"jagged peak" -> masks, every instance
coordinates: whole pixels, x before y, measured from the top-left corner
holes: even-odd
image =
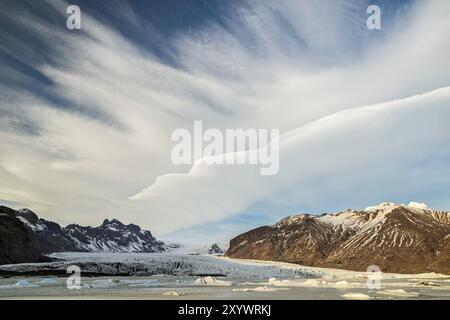
[[[22,208],[16,211],[19,211],[17,212],[24,213],[34,213],[33,211],[27,208]]]
[[[213,243],[209,246],[208,250],[208,254],[222,254],[226,251],[224,249],[220,247],[217,243]]]
[[[40,219],[39,218],[33,211],[27,208],[22,208],[18,210],[17,209],[17,213],[22,216],[27,218],[27,220],[31,220],[34,222],[35,222]]]
[[[287,216],[273,225],[273,227],[279,228],[306,221],[312,219],[318,221],[330,223],[334,225],[337,224],[342,223],[342,221],[347,220],[347,223],[360,223],[361,217],[362,217],[361,213],[366,212],[370,214],[371,219],[378,219],[384,217],[387,213],[396,212],[396,209],[403,208],[408,210],[423,211],[425,210],[432,211],[425,203],[411,202],[407,205],[387,201],[374,206],[370,206],[362,210],[348,209],[334,213],[325,213],[318,215],[314,215],[305,213]]]
[[[105,219],[102,224],[103,227],[113,226],[117,226],[121,227],[125,225],[120,221],[114,218],[110,220],[109,219]]]

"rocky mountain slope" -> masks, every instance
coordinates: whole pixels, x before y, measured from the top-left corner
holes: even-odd
[[[284,261],[311,266],[331,267],[362,271],[371,265],[378,265],[383,272],[407,273],[436,272],[450,274],[450,213],[431,210],[423,204],[413,202],[408,205],[385,203],[373,207],[369,207],[362,211],[348,210],[334,214],[324,214],[319,216],[304,214],[288,217],[271,226],[260,227],[240,235],[230,241],[230,246],[226,254],[231,257],[238,258]]]
[[[161,241],[154,238],[150,231],[143,230],[138,226],[133,224],[125,225],[116,219],[106,220],[99,227],[85,227],[74,224],[62,227],[57,223],[40,218],[34,213],[27,209],[15,210],[0,205],[0,264],[45,260],[43,254],[54,252],[70,251],[79,252],[157,252],[167,251],[168,247]]]
[[[39,249],[34,244],[33,234],[29,232],[29,231],[22,222],[15,217],[15,210],[5,207],[0,207],[0,264],[11,264],[31,261],[38,262],[49,261],[41,253]]]

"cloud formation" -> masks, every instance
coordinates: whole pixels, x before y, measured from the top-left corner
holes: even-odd
[[[83,13],[82,33],[75,34],[55,26],[53,22],[25,10],[13,12],[14,24],[25,34],[34,33],[45,53],[35,55],[28,45],[10,29],[2,34],[8,41],[0,46],[3,55],[16,56],[17,64],[5,64],[1,83],[0,124],[0,200],[10,204],[30,207],[49,218],[65,223],[95,224],[110,216],[143,225],[160,234],[245,213],[256,203],[284,203],[316,211],[362,205],[374,202],[407,198],[427,201],[438,207],[450,209],[449,188],[450,133],[448,127],[450,95],[450,25],[448,1],[420,2],[388,14],[382,33],[375,34],[365,29],[365,6],[359,1],[281,1],[235,5],[218,21],[207,21],[196,29],[178,31],[169,38],[161,38],[145,19],[128,6],[112,13],[141,31],[138,41],[87,12]],[[282,134],[280,141],[280,175],[262,178],[257,167],[200,165],[179,167],[170,162],[170,133],[177,128],[192,128],[194,120],[201,120],[210,128],[279,128]],[[64,19],[65,3],[52,1],[45,3],[60,19]],[[176,63],[168,63],[152,49],[151,45],[163,48]],[[36,76],[49,83],[37,92]]]

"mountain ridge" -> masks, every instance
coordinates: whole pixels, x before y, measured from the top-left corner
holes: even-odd
[[[41,218],[29,209],[22,209],[16,210],[0,205],[0,264],[9,263],[32,262],[46,261],[44,255],[48,253],[65,251],[84,252],[162,252],[170,249],[165,243],[156,239],[150,231],[141,229],[138,225],[132,224],[126,225],[116,219],[105,219],[100,226],[95,227],[72,224],[62,227],[57,223]],[[7,231],[10,227],[17,231],[13,234]]]
[[[412,202],[408,205],[386,202],[376,206],[368,207],[364,210],[348,209],[337,213],[317,215],[304,214],[289,216],[270,226],[263,226],[244,233],[232,239],[226,255],[233,258],[241,258],[282,261],[312,266],[339,268],[360,271],[364,271],[371,265],[377,265],[385,272],[409,273],[432,272],[450,273],[450,212],[431,210],[423,204]]]

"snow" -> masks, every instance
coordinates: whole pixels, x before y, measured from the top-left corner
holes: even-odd
[[[428,206],[424,203],[417,202],[411,201],[407,206],[403,204],[398,204],[391,202],[385,202],[375,206],[371,206],[367,207],[364,211],[368,212],[375,211],[390,211],[395,208],[402,207],[406,207],[424,210],[430,210]]]
[[[360,227],[364,222],[364,220],[359,216],[358,215],[357,211],[352,210],[349,210],[334,214],[329,214],[322,216],[318,218],[319,220],[330,224],[334,226],[342,226],[350,228],[353,227]]]
[[[46,229],[46,226],[43,224],[39,222],[37,224],[33,224],[28,221],[28,220],[21,216],[17,216],[18,219],[23,223],[29,227],[34,231],[42,231]]]
[[[421,209],[425,209],[423,210],[429,209],[427,205],[425,203],[411,202],[408,205],[408,207],[416,208]]]

